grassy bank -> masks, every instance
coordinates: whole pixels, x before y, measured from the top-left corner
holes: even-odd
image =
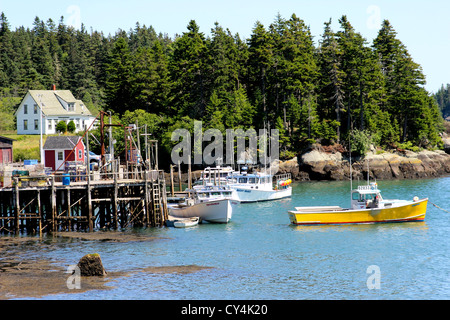
[[[40,161],[40,153],[39,149],[40,141],[40,135],[18,135],[14,133],[8,132],[0,132],[0,135],[16,140],[13,143],[13,158],[14,162],[19,162],[28,159],[36,159]],[[44,134],[43,139],[43,143],[45,143],[46,137]]]

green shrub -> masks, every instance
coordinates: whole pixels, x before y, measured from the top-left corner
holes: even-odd
[[[408,141],[404,143],[399,143],[397,147],[400,149],[409,150],[415,152],[420,152],[421,150],[421,148],[417,146],[414,146],[411,141]]]
[[[56,126],[56,131],[58,132],[65,133],[67,130],[67,125],[64,120],[63,122],[61,119],[61,122],[60,120]]]
[[[287,150],[283,151],[281,151],[280,154],[280,160],[289,160],[295,157],[296,155],[297,154],[293,151]]]
[[[37,148],[21,149],[14,149],[13,154],[14,162],[20,162],[24,160],[31,159],[40,159],[40,154],[39,147],[35,147]]]
[[[351,151],[363,156],[366,154],[369,149],[371,144],[373,144],[373,140],[370,132],[366,130],[354,130],[351,135]]]
[[[71,133],[75,132],[76,128],[76,126],[73,120],[72,120],[68,123],[67,127],[67,131],[70,133]]]

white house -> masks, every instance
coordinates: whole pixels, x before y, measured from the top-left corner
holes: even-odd
[[[57,122],[64,121],[68,124],[72,119],[76,127],[76,131],[83,131],[85,127],[92,129],[94,125],[90,126],[95,120],[95,118],[81,100],[75,99],[70,90],[52,90],[29,90],[23,99],[16,112],[17,124],[17,134],[41,134],[41,122],[42,124],[42,134],[55,134]]]

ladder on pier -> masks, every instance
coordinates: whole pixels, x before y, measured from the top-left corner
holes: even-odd
[[[152,213],[153,217],[152,221],[153,221],[155,226],[162,226],[163,223],[162,216],[161,195],[159,180],[152,184],[151,192],[152,196]]]

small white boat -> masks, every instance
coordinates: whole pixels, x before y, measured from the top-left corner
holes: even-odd
[[[214,223],[227,223],[231,220],[234,207],[238,205],[239,201],[232,197],[235,191],[225,186],[199,186],[193,189],[187,190],[193,196],[175,204],[168,204],[169,214],[174,217],[179,218],[187,218],[198,217],[203,221]]]
[[[194,218],[182,219],[176,219],[173,224],[175,228],[183,228],[192,227],[198,225],[199,221],[199,217],[192,217]]]
[[[165,223],[167,227],[183,228],[192,227],[197,225],[201,222],[199,218],[200,217],[184,218],[180,218],[174,217],[169,215],[168,218]]]

